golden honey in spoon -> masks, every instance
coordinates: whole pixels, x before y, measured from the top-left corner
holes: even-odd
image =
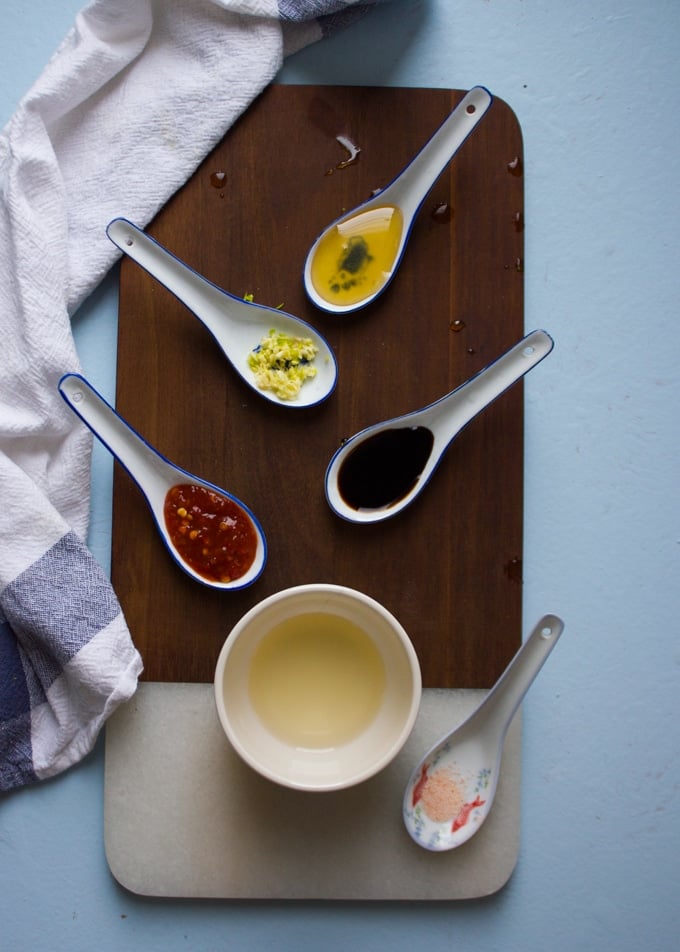
[[[355,304],[375,294],[388,282],[395,265],[403,228],[403,216],[401,210],[392,204],[361,211],[339,222],[324,235],[315,251],[311,266],[311,280],[318,295],[331,304],[342,306]]]

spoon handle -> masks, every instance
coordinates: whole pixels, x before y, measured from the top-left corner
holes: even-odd
[[[159,477],[164,475],[171,464],[167,461],[136,432],[104,399],[82,375],[70,373],[61,378],[58,385],[59,392],[68,405],[126,470],[147,497],[149,488],[157,484]]]
[[[442,428],[445,432],[447,443],[479,413],[548,355],[554,347],[554,341],[546,331],[538,329],[528,334],[496,360],[460,386],[427,409],[433,420],[442,417]]]
[[[228,300],[231,307],[238,309],[238,305],[248,306],[209,281],[132,223],[122,217],[110,222],[106,229],[108,237],[121,251],[138,264],[172,293],[204,324],[219,341],[219,331],[224,323],[225,305]]]
[[[469,721],[485,718],[494,723],[500,733],[504,734],[529,688],[555,646],[564,629],[564,622],[556,615],[548,614],[541,618],[513,658],[503,673]]]
[[[404,170],[400,174],[395,184],[403,195],[400,203],[404,209],[408,201],[414,212],[425,198],[441,173],[483,117],[491,105],[493,98],[487,89],[481,86],[476,86],[470,90]]]

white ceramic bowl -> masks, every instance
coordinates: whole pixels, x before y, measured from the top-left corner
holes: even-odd
[[[218,717],[229,740],[242,759],[262,775],[282,785],[303,791],[332,791],[358,784],[382,770],[399,752],[413,728],[421,699],[421,675],[417,656],[408,635],[397,619],[373,598],[344,586],[321,583],[296,586],[269,596],[249,610],[230,632],[221,650],[216,667],[214,685]]]

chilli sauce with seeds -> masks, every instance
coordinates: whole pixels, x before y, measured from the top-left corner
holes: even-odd
[[[165,497],[164,514],[166,526],[171,539],[183,560],[199,575],[209,581],[227,583],[243,576],[254,562],[257,545],[257,536],[250,519],[241,507],[230,499],[203,486],[192,484],[181,484],[171,488]]]

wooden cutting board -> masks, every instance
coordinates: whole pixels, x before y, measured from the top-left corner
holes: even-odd
[[[394,519],[367,527],[338,520],[325,503],[323,480],[328,461],[342,440],[365,426],[434,401],[488,364],[523,335],[523,193],[521,132],[513,112],[499,98],[434,187],[421,210],[400,269],[388,290],[367,309],[345,317],[326,316],[307,301],[300,280],[307,250],[325,225],[387,184],[425,142],[464,94],[456,90],[270,85],[147,228],[151,235],[220,287],[303,317],[326,335],[339,360],[339,386],[329,402],[297,412],[260,399],[238,379],[203,326],[156,281],[127,259],[121,265],[117,409],[143,436],[176,463],[238,495],[259,515],[268,539],[270,559],[257,584],[239,593],[216,593],[191,580],[168,558],[140,493],[118,465],[114,476],[112,578],[150,682],[211,682],[219,648],[231,627],[256,601],[287,586],[325,580],[361,589],[379,600],[401,620],[415,643],[426,687],[486,688],[497,679],[521,641],[523,490],[523,390],[520,382],[473,422],[455,442],[420,500]],[[361,151],[356,162],[337,168],[348,155],[336,136],[345,134]]]

